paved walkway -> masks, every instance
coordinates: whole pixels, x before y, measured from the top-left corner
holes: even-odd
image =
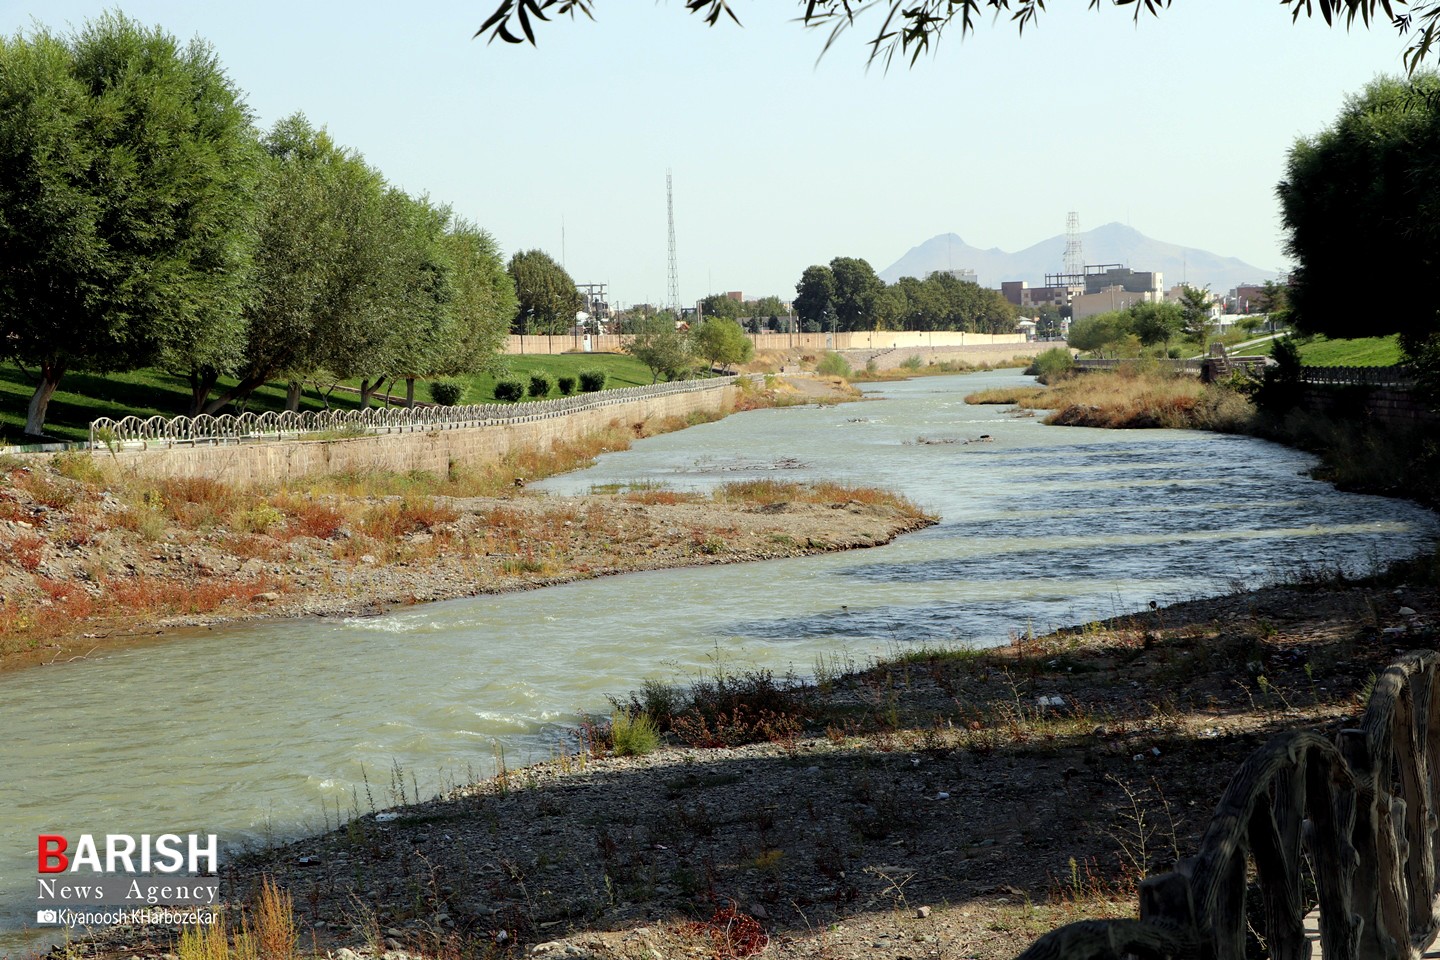
[[[1304,919],[1304,929],[1307,937],[1313,945],[1311,953],[1312,960],[1320,960],[1323,956],[1320,945],[1318,923],[1319,913],[1318,908],[1309,913]],[[1432,958],[1440,958],[1440,939],[1420,955],[1421,960],[1432,960]]]

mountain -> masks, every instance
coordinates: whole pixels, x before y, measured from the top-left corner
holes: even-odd
[[[1161,271],[1166,289],[1183,281],[1223,294],[1241,283],[1273,279],[1275,274],[1234,258],[1152,239],[1126,225],[1114,221],[1081,234],[1085,264],[1119,263],[1139,271]],[[1046,274],[1061,271],[1066,238],[1062,233],[1012,254],[994,247],[986,251],[969,245],[954,233],[938,235],[913,248],[893,264],[878,273],[889,284],[903,276],[924,277],[935,270],[958,269],[975,270],[979,284],[997,289],[1004,280],[1025,280],[1032,286],[1042,286]]]

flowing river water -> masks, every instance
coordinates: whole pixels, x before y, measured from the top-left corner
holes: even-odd
[[[605,694],[623,695],[648,677],[679,679],[724,662],[812,673],[819,658],[845,664],[914,645],[996,644],[1015,634],[1107,617],[1158,601],[1213,595],[1318,569],[1364,570],[1417,551],[1440,532],[1436,516],[1407,502],[1343,493],[1306,476],[1312,457],[1259,440],[1197,432],[1064,429],[962,401],[971,390],[1022,381],[1014,370],[868,386],[873,402],[759,411],[644,441],[589,468],[539,485],[554,494],[582,493],[604,485],[657,483],[692,489],[752,477],[831,479],[896,488],[942,518],[940,524],[881,548],[790,560],[636,574],[532,591],[406,608],[379,617],[238,625],[0,678],[0,955],[33,944],[36,835],[218,832],[227,844],[256,844],[312,831],[345,816],[486,774],[502,759],[509,766],[551,756],[580,714],[605,712]]]

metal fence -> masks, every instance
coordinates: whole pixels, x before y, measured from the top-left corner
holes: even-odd
[[[1300,382],[1316,384],[1409,387],[1415,384],[1415,372],[1413,368],[1403,365],[1389,366],[1327,366],[1323,367],[1307,366],[1301,368]]]
[[[314,411],[246,413],[196,417],[100,418],[90,423],[90,446],[94,449],[142,449],[157,445],[211,444],[282,440],[331,435],[340,437],[477,427],[531,422],[619,404],[643,398],[726,388],[740,378],[728,376],[708,379],[623,388],[549,400],[514,403]]]

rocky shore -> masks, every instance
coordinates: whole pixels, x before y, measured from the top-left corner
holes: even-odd
[[[11,633],[0,666],[10,668],[68,659],[125,638],[173,631],[176,627],[261,618],[364,614],[402,605],[551,585],[579,579],[690,565],[752,561],[875,546],[934,521],[890,499],[864,503],[842,490],[833,502],[815,502],[801,487],[765,502],[678,496],[658,492],[570,497],[526,496],[427,499],[423,507],[399,497],[364,498],[358,506],[381,518],[393,513],[397,530],[381,545],[339,522],[323,536],[297,532],[281,519],[263,533],[170,524],[150,531],[132,529],[124,500],[109,491],[76,482],[71,503],[35,515],[38,504],[22,485],[11,485],[6,500],[23,519],[0,519],[0,541],[10,545],[0,557],[0,611],[27,625],[52,613],[70,628],[23,643],[24,633]],[[334,498],[321,498],[316,504],[339,514]]]
[[[1368,679],[1402,650],[1434,646],[1440,603],[1436,563],[1432,557],[1363,583],[1338,580],[1268,589],[1141,612],[988,651],[918,651],[899,660],[787,685],[753,673],[720,685],[750,705],[730,721],[695,721],[718,703],[713,681],[678,692],[663,748],[645,756],[608,756],[603,735],[577,738],[574,752],[409,806],[365,811],[333,832],[250,856],[227,867],[223,886],[238,912],[267,877],[291,894],[303,952],[341,956],[525,956],[652,960],[674,957],[997,958],[1013,956],[1054,926],[1080,919],[1133,914],[1137,882],[1193,848],[1224,785],[1240,760],[1278,730],[1304,725],[1330,732],[1357,716]],[[85,956],[162,956],[172,951],[170,932],[119,929],[83,947]]]

